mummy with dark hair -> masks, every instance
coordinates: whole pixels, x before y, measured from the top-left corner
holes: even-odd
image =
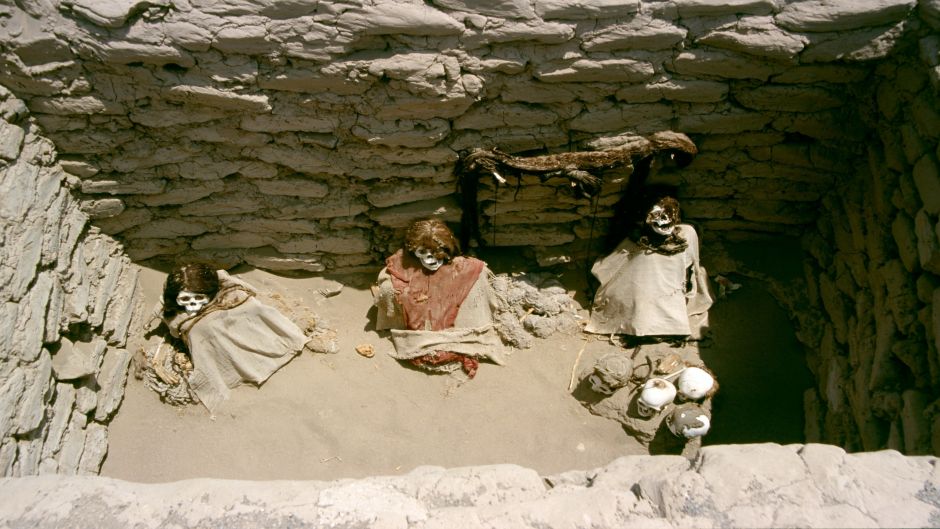
[[[213,267],[199,263],[180,266],[168,274],[163,291],[162,320],[172,337],[176,338],[191,360],[190,371],[183,382],[206,408],[212,411],[229,397],[231,388],[247,383],[259,385],[299,353],[311,339],[298,325],[276,309],[259,301],[255,289],[245,282]],[[153,358],[161,358],[159,345]]]
[[[378,308],[377,330],[392,329],[393,357],[429,371],[447,372],[462,368],[470,379],[476,374],[481,358],[503,363],[503,345],[493,326],[493,309],[497,303],[489,284],[490,273],[482,260],[461,255],[459,243],[451,230],[440,219],[422,219],[412,223],[406,231],[403,247],[386,259],[386,266],[380,273],[377,283],[375,303]]]
[[[699,238],[692,225],[680,223],[679,201],[671,197],[663,197],[651,205],[638,232],[622,241],[612,253],[596,261],[591,272],[601,282],[592,304],[591,318],[585,329],[589,333],[645,336],[700,337],[702,328],[707,327],[707,311],[712,303],[705,270],[699,261]]]
[[[453,233],[444,222],[438,219],[427,219],[414,222],[408,229],[405,236],[404,248],[410,252],[415,252],[422,248],[429,250],[435,258],[445,261],[449,261],[461,254],[460,245]]]
[[[168,318],[181,311],[197,312],[215,297],[220,288],[218,275],[215,269],[205,264],[195,263],[182,266],[175,269],[169,274],[165,283],[163,295],[164,305],[164,317]]]

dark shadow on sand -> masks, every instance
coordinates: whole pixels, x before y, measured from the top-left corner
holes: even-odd
[[[700,344],[700,354],[707,366],[715,372],[720,383],[720,390],[713,400],[713,421],[711,430],[704,440],[705,445],[736,443],[772,442],[783,444],[805,442],[803,392],[814,384],[812,376],[806,365],[803,346],[797,339],[792,325],[785,311],[768,292],[763,282],[734,276],[732,280],[741,284],[741,288],[718,300],[710,310],[710,328],[707,339]],[[799,261],[791,257],[774,259],[772,246],[744,248],[761,257],[746,263],[753,269],[785,279],[799,273]],[[790,250],[778,245],[779,252]]]

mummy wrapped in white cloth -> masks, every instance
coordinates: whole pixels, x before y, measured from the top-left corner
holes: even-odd
[[[476,375],[480,359],[505,364],[504,346],[493,324],[493,314],[497,301],[491,290],[489,281],[491,273],[484,262],[472,257],[461,256],[459,244],[450,229],[439,219],[415,221],[407,230],[404,247],[386,259],[386,266],[378,275],[374,301],[377,308],[377,330],[390,329],[394,350],[391,355],[395,358],[431,372],[449,372],[460,368],[470,379]]]
[[[678,336],[699,338],[703,328],[707,326],[707,312],[712,303],[707,281],[707,275],[699,260],[699,242],[697,234],[692,226],[680,223],[679,204],[674,198],[666,197],[656,202],[649,210],[642,228],[635,238],[626,238],[611,254],[598,260],[592,268],[593,275],[601,282],[593,303],[590,320],[585,331],[599,334],[623,334],[635,336]]]
[[[164,289],[162,318],[172,336],[182,340],[191,357],[192,371],[188,378],[189,387],[211,412],[223,401],[229,399],[230,389],[246,383],[260,385],[301,351],[310,339],[297,325],[276,309],[257,300],[255,291],[251,286],[221,270],[217,271],[207,265],[191,264],[176,269],[167,278]]]

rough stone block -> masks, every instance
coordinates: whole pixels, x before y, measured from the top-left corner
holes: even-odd
[[[586,51],[597,52],[635,49],[648,50],[670,50],[685,39],[687,30],[660,19],[644,15],[638,15],[625,24],[610,26],[594,32],[590,32],[583,35],[583,47]]]
[[[545,45],[560,44],[570,41],[575,37],[574,25],[563,23],[527,21],[523,22],[505,21],[501,25],[490,27],[484,27],[482,32],[470,34],[462,38],[463,45],[469,49],[475,49],[486,45],[503,44],[517,42],[531,42]]]
[[[81,208],[88,216],[91,220],[103,218],[113,217],[122,213],[125,209],[124,203],[121,199],[113,198],[111,199],[102,199],[83,201],[81,204]]]
[[[22,435],[36,430],[41,424],[45,416],[46,404],[51,393],[49,387],[53,384],[52,375],[52,362],[48,352],[43,351],[37,361],[27,366],[23,366],[25,373],[25,387],[16,405],[17,412],[12,432]]]
[[[470,129],[481,130],[493,128],[501,128],[523,124],[528,126],[549,125],[554,123],[559,119],[555,113],[522,105],[501,105],[497,104],[469,111],[454,121],[454,128],[458,130]]]
[[[108,342],[99,338],[91,342],[74,342],[64,336],[61,340],[59,350],[52,357],[52,372],[56,379],[62,381],[73,380],[96,373]]]
[[[314,174],[344,175],[351,169],[350,164],[326,149],[316,149],[306,148],[302,150],[276,146],[265,146],[256,149],[252,149],[250,155],[268,163],[286,166],[301,173]]]
[[[64,434],[70,418],[75,400],[75,388],[69,383],[58,383],[55,387],[55,395],[52,408],[50,410],[50,416],[49,425],[46,431],[42,454],[42,458],[50,458],[54,456],[60,448]]]
[[[356,254],[368,252],[372,246],[367,234],[358,230],[350,230],[345,233],[340,233],[335,236],[306,237],[300,236],[295,236],[283,241],[276,241],[271,244],[280,252],[288,254],[326,253],[341,254]]]
[[[772,118],[762,113],[754,112],[730,111],[704,115],[679,115],[677,129],[688,133],[717,134],[731,134],[763,130]]]
[[[108,420],[117,409],[124,395],[124,391],[131,355],[126,349],[110,348],[106,353],[99,372],[96,378],[99,386],[97,394],[97,406],[95,412],[95,420],[101,422]]]
[[[396,228],[402,228],[407,226],[415,220],[424,217],[434,217],[446,222],[460,222],[461,208],[453,196],[446,196],[439,198],[414,202],[388,208],[377,208],[369,212],[369,216],[381,226]]]
[[[299,270],[309,272],[321,272],[326,270],[326,267],[319,256],[303,255],[283,255],[268,248],[269,252],[263,252],[264,248],[261,251],[255,250],[246,251],[243,255],[243,259],[252,266],[263,269],[275,272]]]
[[[122,27],[130,16],[144,8],[153,5],[166,6],[167,2],[160,0],[155,2],[140,0],[122,0],[111,2],[103,2],[92,0],[73,0],[69,6],[74,13],[98,26],[114,29]]]
[[[806,49],[801,55],[802,63],[845,61],[872,61],[886,57],[895,49],[906,29],[907,24],[902,22],[887,29],[883,27],[840,33],[834,38],[821,37],[811,40]]]
[[[108,339],[109,344],[115,346],[124,346],[126,341],[131,320],[139,308],[138,287],[139,269],[127,262],[123,268],[119,281],[106,309],[106,316],[102,328],[102,332]]]
[[[0,379],[0,438],[5,438],[13,434],[15,430],[15,420],[18,410],[17,405],[26,388],[26,369],[19,369],[11,372]]]
[[[110,255],[102,261],[99,261],[99,265],[104,267],[99,269],[100,273],[99,277],[100,279],[95,286],[95,290],[91,301],[92,309],[89,314],[88,323],[94,327],[98,327],[104,323],[107,305],[114,294],[123,268],[124,268],[126,258],[122,256]],[[109,245],[109,250],[114,248]]]
[[[85,415],[78,413],[73,413],[70,419],[63,442],[62,446],[56,458],[58,465],[60,474],[73,475],[77,473],[85,443],[85,427],[87,423],[87,419]]]
[[[108,450],[108,430],[106,426],[96,422],[92,422],[86,429],[85,444],[83,448],[82,456],[79,463],[78,474],[83,475],[98,475],[101,465]]]
[[[481,228],[482,238],[486,245],[503,247],[508,246],[556,246],[574,241],[576,237],[570,226],[566,224],[544,225],[518,224],[508,228],[501,229],[497,226],[496,231],[486,228]]]
[[[401,35],[434,36],[460,35],[465,28],[463,24],[438,10],[422,4],[401,4],[394,2],[388,2],[365,6],[344,11],[337,19],[337,25],[356,33],[368,35]]]
[[[353,135],[374,145],[382,145],[394,147],[421,148],[432,147],[442,141],[450,133],[450,124],[447,120],[437,119],[416,121],[412,120],[398,120],[391,124],[361,117],[350,131]],[[497,117],[502,117],[497,112]]]
[[[328,196],[330,188],[327,184],[322,182],[303,178],[280,178],[282,179],[261,180],[257,180],[253,182],[260,192],[267,195],[280,195],[310,198],[322,198]]]
[[[913,173],[914,182],[917,188],[921,200],[927,213],[934,215],[940,214],[940,174],[936,160],[932,154],[926,154],[920,158],[914,168]]]
[[[246,232],[213,233],[201,236],[193,240],[191,245],[194,250],[212,249],[245,248],[255,248],[269,245],[277,240],[272,236],[268,234],[262,234],[244,231]]]
[[[640,7],[637,2],[630,0],[582,0],[575,2],[564,0],[541,0],[535,3],[535,12],[542,18],[546,20],[556,19],[573,20],[608,18],[626,18],[630,15],[637,13]]]
[[[928,215],[924,209],[921,209],[915,217],[914,221],[917,244],[917,248],[920,264],[923,269],[940,275],[940,244],[936,230],[937,223]]]
[[[243,22],[242,24],[224,28],[218,31],[212,43],[213,47],[224,53],[234,54],[255,55],[269,53],[277,44],[268,41],[266,29],[262,26]]]
[[[840,107],[843,103],[842,98],[822,88],[790,85],[777,86],[773,85],[766,85],[760,87],[734,92],[734,98],[745,107],[760,110],[791,112],[805,112],[810,113]]]
[[[172,21],[164,24],[164,30],[171,41],[183,48],[190,51],[199,52],[204,52],[208,50],[212,39],[211,31],[191,23],[183,21]]]
[[[170,181],[161,194],[136,196],[135,200],[149,207],[180,205],[187,204],[212,195],[225,189],[225,184],[220,180],[206,180],[196,183],[189,181]],[[125,225],[128,223],[123,221],[119,225]],[[128,217],[124,220],[129,221],[133,219]],[[111,233],[117,233],[108,230],[102,230]],[[102,226],[100,222],[96,225]],[[149,218],[143,221],[148,222]]]
[[[117,103],[103,100],[95,96],[90,95],[81,97],[34,98],[29,102],[32,112],[59,115],[77,115],[81,116],[95,114],[124,114],[123,107]]]
[[[557,83],[562,82],[606,82],[611,83],[644,81],[654,75],[654,67],[648,62],[629,59],[619,59],[597,60],[579,59],[567,64],[547,64],[539,66],[534,74],[535,78],[543,82]]]
[[[141,208],[132,208],[126,210],[117,216],[104,219],[96,219],[95,224],[103,233],[112,234],[117,234],[133,227],[147,223],[151,220],[152,214],[149,209]]]
[[[42,445],[42,438],[32,438],[25,440],[21,440],[17,442],[17,453],[12,476],[17,477],[36,475],[38,472],[41,455]]]
[[[722,51],[709,51],[697,49],[682,52],[671,62],[672,70],[680,74],[696,77],[702,75],[710,77],[718,77],[730,79],[756,79],[765,81],[771,76],[781,72],[786,69],[781,65],[775,65],[752,58]]]
[[[247,131],[273,133],[291,131],[296,131],[322,133],[332,133],[339,125],[336,119],[329,117],[286,115],[272,114],[274,115],[259,115],[243,117],[240,122],[240,128]]]
[[[775,26],[770,18],[760,17],[760,20],[750,19],[744,19],[732,28],[711,31],[695,40],[700,44],[786,63],[793,62],[808,42],[807,38],[787,32]]]
[[[880,0],[862,3],[846,0],[810,0],[803,2],[788,4],[775,16],[776,24],[790,30],[800,32],[842,32],[855,29],[893,24],[905,18],[917,4],[916,0]]]
[[[255,133],[250,133],[243,130],[233,128],[229,128],[221,126],[210,126],[195,128],[188,128],[182,132],[183,137],[199,142],[205,142],[230,145],[236,145],[246,147],[256,147],[268,144],[272,141],[271,136],[267,134]]]
[[[903,431],[905,453],[909,455],[924,455],[930,452],[930,441],[931,427],[924,412],[928,402],[928,396],[922,392],[915,390],[908,390],[902,393],[903,405],[901,412],[901,420]]]
[[[366,196],[369,203],[378,208],[390,207],[411,202],[433,199],[455,193],[455,187],[451,184],[423,184],[397,180],[386,183],[382,183],[372,186]]]
[[[158,194],[163,192],[166,186],[166,181],[161,179],[155,179],[136,181],[112,179],[106,180],[83,180],[81,186],[81,192],[88,194],[98,194],[105,193],[113,195],[119,195]]]
[[[900,258],[908,272],[914,272],[920,268],[919,254],[918,249],[918,240],[915,233],[915,223],[905,212],[899,211],[892,224],[892,233]]]
[[[312,72],[301,69],[297,69],[286,72],[273,74],[259,78],[258,85],[262,89],[304,93],[315,93],[326,92],[341,95],[359,95],[369,89],[372,83],[367,79],[356,77],[350,78],[346,76],[326,75],[320,72]]]
[[[678,101],[696,103],[707,103],[723,101],[726,97],[729,89],[726,83],[701,80],[670,80],[650,84],[620,88],[616,94],[617,99],[632,103],[643,102],[653,102],[663,99],[671,101]]]
[[[245,218],[247,219],[232,222],[227,224],[228,229],[239,231],[267,234],[276,234],[291,233],[315,235],[323,231],[319,222],[307,220],[285,220],[261,218]]]
[[[10,161],[15,160],[18,156],[26,135],[24,129],[15,125],[9,123],[5,121],[0,121],[0,158]]]
[[[161,105],[156,105],[151,107],[135,109],[128,114],[128,120],[152,128],[166,128],[207,122],[223,118],[231,113],[219,108],[191,107],[182,109],[177,106]],[[188,129],[187,134],[192,133]]]

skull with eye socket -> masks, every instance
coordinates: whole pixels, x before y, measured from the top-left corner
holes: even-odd
[[[435,219],[424,219],[415,222],[407,229],[404,246],[406,251],[412,253],[426,270],[431,273],[435,272],[452,259],[460,255],[459,243],[453,233],[442,220]]]
[[[654,204],[649,211],[645,220],[646,226],[656,234],[662,237],[667,237],[673,234],[680,221],[679,207],[678,203],[674,198],[668,197],[664,197]]]
[[[201,310],[210,300],[209,295],[183,290],[177,296],[176,300],[177,304],[184,308],[188,313],[195,313]]]
[[[172,271],[168,276],[165,283],[163,296],[164,302],[164,316],[168,317],[178,312],[184,311],[190,314],[195,314],[202,310],[215,296],[219,290],[219,284],[218,275],[215,269],[205,264],[188,264],[180,267]]]

